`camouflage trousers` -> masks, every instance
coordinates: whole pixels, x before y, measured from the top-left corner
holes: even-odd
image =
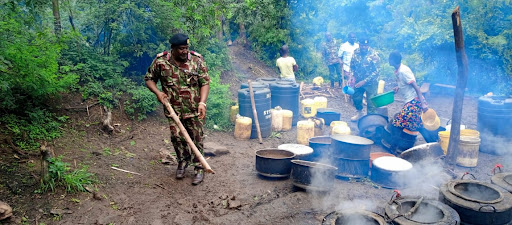
[[[191,148],[189,147],[185,138],[175,121],[171,118],[168,118],[171,134],[171,143],[172,143],[177,156],[178,162],[184,161],[188,162],[190,166],[202,167],[198,159],[194,154]],[[191,117],[193,118],[181,119],[181,122],[187,131],[190,137],[200,152],[204,155],[203,138],[204,133],[203,130],[203,121],[198,119],[197,117]]]

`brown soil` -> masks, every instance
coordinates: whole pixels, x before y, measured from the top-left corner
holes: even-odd
[[[64,129],[64,135],[48,145],[56,155],[64,155],[64,161],[69,162],[75,169],[87,164],[90,171],[96,174],[99,183],[93,186],[98,190],[96,194],[86,193],[68,194],[59,189],[55,193],[37,194],[39,161],[35,158],[17,158],[4,143],[0,155],[0,199],[14,208],[14,216],[11,220],[0,222],[7,224],[177,224],[320,224],[324,216],[336,209],[364,207],[369,210],[380,212],[393,193],[392,190],[379,188],[368,180],[358,182],[334,180],[334,190],[327,193],[308,192],[294,187],[290,179],[268,179],[258,175],[255,169],[255,150],[274,147],[286,143],[296,143],[297,131],[295,127],[277,137],[264,139],[262,145],[255,139],[246,141],[236,140],[231,132],[207,131],[205,141],[208,162],[217,174],[207,174],[203,183],[197,186],[191,186],[193,170],[189,167],[183,180],[174,179],[176,163],[165,165],[160,162],[160,149],[172,150],[167,122],[160,110],[142,122],[130,121],[118,110],[113,113],[113,121],[117,131],[112,135],[105,134],[100,128],[104,114],[97,105],[85,110],[64,111],[72,120]],[[233,67],[233,72],[223,74],[223,82],[229,83],[234,98],[241,82],[265,76],[276,77],[276,72],[259,61],[248,51],[238,46],[231,46],[230,51]],[[467,170],[481,180],[488,181],[490,171],[496,163],[505,163],[501,157],[480,153],[478,168],[456,167],[454,173],[460,175]],[[429,102],[442,118],[450,118],[453,98],[444,96],[429,96]],[[347,121],[355,112],[354,108],[341,97],[329,97],[327,107],[340,109],[342,120]],[[469,128],[476,129],[476,98],[465,98],[463,121]],[[86,106],[77,98],[66,97],[62,107]],[[397,112],[402,103],[397,101],[389,106],[389,114]],[[143,174],[137,175],[114,170],[112,166]],[[357,123],[349,122],[353,134],[357,133]],[[340,96],[341,89],[334,89],[334,95]],[[371,151],[380,151],[380,147],[376,146]],[[421,137],[417,144],[424,143]]]

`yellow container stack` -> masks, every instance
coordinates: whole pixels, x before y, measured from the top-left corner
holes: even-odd
[[[312,117],[316,115],[316,111],[315,102],[313,99],[305,99],[301,101],[301,115],[306,118]]]
[[[317,109],[322,108],[327,108],[327,98],[325,97],[315,97],[314,100],[315,104],[315,108]]]
[[[239,117],[236,119],[235,126],[234,135],[236,139],[245,140],[246,140],[250,139],[251,133],[252,123],[252,119],[248,117]]]
[[[309,143],[309,138],[314,137],[315,125],[315,123],[311,121],[306,120],[304,121],[298,121],[297,126],[297,143],[299,144],[308,145]]]
[[[281,131],[283,126],[283,116],[282,111],[280,107],[276,107],[275,109],[271,109],[271,117],[272,115],[271,121],[271,125],[272,131]]]
[[[231,106],[230,111],[230,121],[233,123],[235,123],[236,119],[236,116],[239,112],[239,106],[237,105],[233,106]]]
[[[289,110],[281,110],[282,112],[282,131],[287,131],[291,129],[292,127],[293,115],[293,111]]]
[[[350,135],[351,133],[351,128],[345,125],[337,125],[332,128],[331,135]]]

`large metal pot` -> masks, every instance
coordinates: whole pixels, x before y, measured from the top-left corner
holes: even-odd
[[[512,222],[512,194],[495,185],[474,180],[453,180],[441,186],[440,191],[440,200],[457,211],[460,216],[463,223],[478,225],[485,225],[489,224],[502,225],[508,224]]]
[[[343,180],[345,180],[363,178],[367,177],[369,172],[369,158],[367,159],[347,159],[339,157],[338,157],[335,164],[338,168],[338,171],[336,175],[336,178]]]
[[[410,162],[400,158],[388,156],[383,156],[376,159],[372,162],[372,167],[370,171],[370,179],[375,183],[385,188],[404,188],[406,185],[406,176],[407,172],[411,170],[413,166]]]
[[[292,163],[291,165],[291,160],[295,157],[294,153],[285,150],[275,149],[264,149],[256,151],[256,169],[259,174],[266,177],[286,177],[290,175],[291,169]]]
[[[438,201],[422,199],[418,206],[413,212],[409,214],[412,208],[418,203],[419,199],[407,198],[396,199],[386,206],[385,210],[386,214],[391,220],[392,224],[407,225],[422,225],[426,224],[439,225],[455,225],[460,224],[460,217],[456,211],[448,206]]]
[[[388,121],[387,118],[382,115],[376,114],[368,114],[358,119],[358,124],[359,136],[367,138],[377,142],[382,138],[382,133],[377,132],[383,130],[378,127],[383,128],[387,125]]]
[[[371,145],[375,143],[371,140],[363,137],[351,135],[333,135],[331,145],[331,151],[335,157],[339,157],[347,159],[369,159],[369,155],[371,150]]]
[[[296,186],[307,190],[318,191],[327,191],[332,188],[337,168],[326,164],[319,163],[300,160],[292,160],[292,169],[291,173],[292,183]]]
[[[330,160],[331,153],[330,152],[331,141],[332,141],[330,136],[319,136],[317,137],[313,137],[309,139],[309,147],[313,148],[313,153],[310,158],[314,161],[321,160],[326,161]]]
[[[356,211],[352,210],[350,211],[336,212],[332,212],[325,216],[322,222],[322,225],[386,225],[388,224],[384,218],[380,215],[369,211],[361,210]]]
[[[508,172],[510,173],[500,173],[496,174],[492,177],[491,178],[491,182],[494,184],[499,186],[507,191],[512,193],[512,173]]]

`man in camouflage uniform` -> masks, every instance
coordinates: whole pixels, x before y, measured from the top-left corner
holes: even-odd
[[[330,88],[334,88],[334,85],[335,81],[339,81],[339,87],[343,86],[342,85],[341,72],[341,61],[339,57],[338,56],[338,51],[339,45],[329,32],[328,31],[325,35],[325,41],[322,45],[322,55],[325,62],[328,67],[329,71],[329,78],[331,82]]]
[[[144,78],[147,86],[156,96],[159,101],[163,104],[167,101],[171,105],[199,151],[203,154],[203,126],[206,113],[206,101],[208,96],[210,79],[206,65],[201,55],[189,50],[189,40],[187,36],[183,34],[175,34],[169,41],[171,45],[171,53],[165,52],[159,53],[150,66]],[[176,171],[176,178],[181,180],[184,176],[186,167],[190,164],[195,166],[195,175],[192,184],[196,185],[202,182],[204,175],[204,170],[188,145],[176,122],[171,118],[168,111],[164,108],[165,113],[170,125],[171,137],[171,141],[175,150],[178,160],[178,167]],[[156,85],[157,81],[161,81],[162,91],[159,91]]]
[[[353,73],[353,81],[349,81],[349,83],[355,83],[355,93],[352,95],[353,103],[358,113],[350,119],[353,121],[357,121],[363,115],[362,111],[363,107],[363,96],[366,91],[367,100],[376,95],[379,75],[379,64],[380,58],[375,50],[369,47],[369,42],[368,38],[363,38],[359,45],[360,47],[354,51],[353,57],[351,61],[351,69]],[[371,101],[367,101],[367,114],[376,113],[376,108]]]

